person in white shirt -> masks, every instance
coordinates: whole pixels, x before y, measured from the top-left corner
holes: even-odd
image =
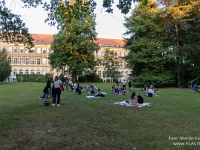
[[[146,96],[151,97],[159,97],[159,95],[155,94],[153,89],[154,88],[150,87],[147,92],[148,93],[144,95]]]
[[[126,83],[125,79],[122,83],[123,87],[123,90],[126,90]]]
[[[60,84],[62,87],[62,84],[61,79],[60,81],[57,75],[54,80],[54,95],[53,102],[52,106],[55,106],[56,104],[56,97],[57,99],[57,106],[59,107],[60,105],[60,94],[61,96]]]

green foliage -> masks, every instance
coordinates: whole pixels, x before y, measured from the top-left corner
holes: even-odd
[[[81,76],[78,78],[79,82],[103,82],[103,80],[95,73],[90,73],[88,74],[87,74],[83,76]]]
[[[63,74],[60,74],[59,78],[61,81],[65,81],[65,78]]]
[[[69,5],[63,2],[62,1],[54,14],[54,17],[58,24],[58,28],[60,29],[59,33],[55,36],[51,46],[52,52],[49,57],[52,67],[58,70],[62,70],[67,64],[68,68],[68,73],[72,74],[73,81],[75,81],[77,75],[81,75],[83,71],[85,71],[90,68],[92,71],[95,65],[94,56],[94,51],[97,51],[99,48],[95,41],[97,33],[95,31],[95,15],[91,9],[89,3],[85,2],[81,0],[77,0]]]
[[[17,82],[45,82],[47,78],[44,77],[46,76],[39,74],[17,74],[16,76]]]
[[[11,66],[7,59],[7,53],[5,49],[4,48],[1,52],[0,50],[0,82],[4,81],[7,77],[9,77],[12,71],[11,68]]]
[[[30,48],[34,46],[33,41],[34,40],[30,34],[29,35],[28,28],[26,28],[25,23],[21,20],[20,15],[13,14],[5,5],[5,0],[1,0],[3,1],[0,1],[0,32],[0,38],[3,39],[4,42],[11,43],[20,43],[24,44],[27,48]]]
[[[163,31],[164,33],[164,28],[161,27],[159,23],[161,22],[162,18],[160,17],[161,11],[157,3],[149,1],[149,3],[146,7],[140,4],[139,6],[135,8],[130,17],[126,18],[125,27],[127,28],[127,32],[124,34],[130,36],[130,38],[126,38],[127,42],[126,41],[125,48],[129,50],[130,50],[130,52],[126,58],[128,63],[129,67],[132,68],[137,75],[143,74],[158,73],[165,72],[166,68],[165,67],[165,59],[162,55],[165,51],[163,47],[163,40],[164,40],[162,36],[160,36]],[[155,4],[153,5],[151,7],[151,4]]]
[[[101,60],[96,61],[98,62],[99,61],[99,63],[102,61],[104,62],[104,71],[103,76],[106,77],[110,77],[114,79],[116,79],[120,76],[120,72],[118,71],[120,60],[118,56],[117,57],[117,53],[112,50],[111,50],[107,48],[106,50],[105,48],[104,55],[104,56],[102,60]]]
[[[146,86],[154,85],[156,87],[162,87],[170,85],[173,85],[175,82],[174,77],[175,76],[170,73],[161,73],[159,74],[146,74],[135,77],[133,81],[133,85],[136,87],[140,87],[142,86],[143,88],[143,85],[148,85]]]

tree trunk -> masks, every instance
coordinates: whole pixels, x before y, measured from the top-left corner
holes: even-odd
[[[73,72],[72,75],[72,79],[73,83],[76,82],[77,82],[77,77],[76,73]]]
[[[177,87],[180,87],[180,62],[179,51],[179,47],[178,34],[178,26],[176,21],[175,25],[176,33],[176,40],[177,54],[177,66],[178,64],[177,73]]]

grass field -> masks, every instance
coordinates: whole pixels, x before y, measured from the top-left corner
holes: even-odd
[[[140,150],[196,150],[200,149],[200,131],[199,127],[200,123],[200,93],[190,93],[188,89],[162,88],[159,93],[160,97],[149,98],[143,96],[145,102],[150,102],[152,106],[140,108],[113,105],[113,102],[126,100],[131,96],[131,91],[124,95],[116,96],[108,89],[114,83],[96,83],[95,85],[103,91],[108,93],[105,97],[97,99],[87,99],[86,96],[88,93],[84,91],[82,95],[75,95],[70,91],[63,91],[61,95],[61,107],[41,106],[42,99],[38,99],[42,94],[45,83],[0,83],[0,150],[58,150],[131,150],[135,149]],[[143,95],[145,93],[138,88],[133,88],[132,91],[139,92]],[[81,83],[82,87],[88,85],[88,83]]]

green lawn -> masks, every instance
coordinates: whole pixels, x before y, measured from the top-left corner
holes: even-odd
[[[200,132],[199,128],[200,120],[200,93],[190,93],[188,89],[184,89],[166,88],[160,89],[159,97],[150,98],[143,96],[145,102],[150,102],[152,106],[140,108],[113,105],[113,102],[126,100],[131,96],[131,91],[124,95],[116,96],[108,89],[114,83],[95,83],[101,90],[108,93],[105,97],[97,99],[87,99],[86,96],[88,93],[84,91],[82,95],[75,95],[70,91],[64,91],[61,95],[61,107],[41,106],[42,99],[38,99],[42,94],[45,83],[0,83],[0,150],[16,149],[19,150],[88,150],[131,150],[135,149],[140,150],[196,150],[200,149]],[[139,92],[144,96],[144,92],[134,87],[132,91]],[[82,83],[81,85],[85,86],[89,83]],[[174,144],[183,144],[178,146]]]

